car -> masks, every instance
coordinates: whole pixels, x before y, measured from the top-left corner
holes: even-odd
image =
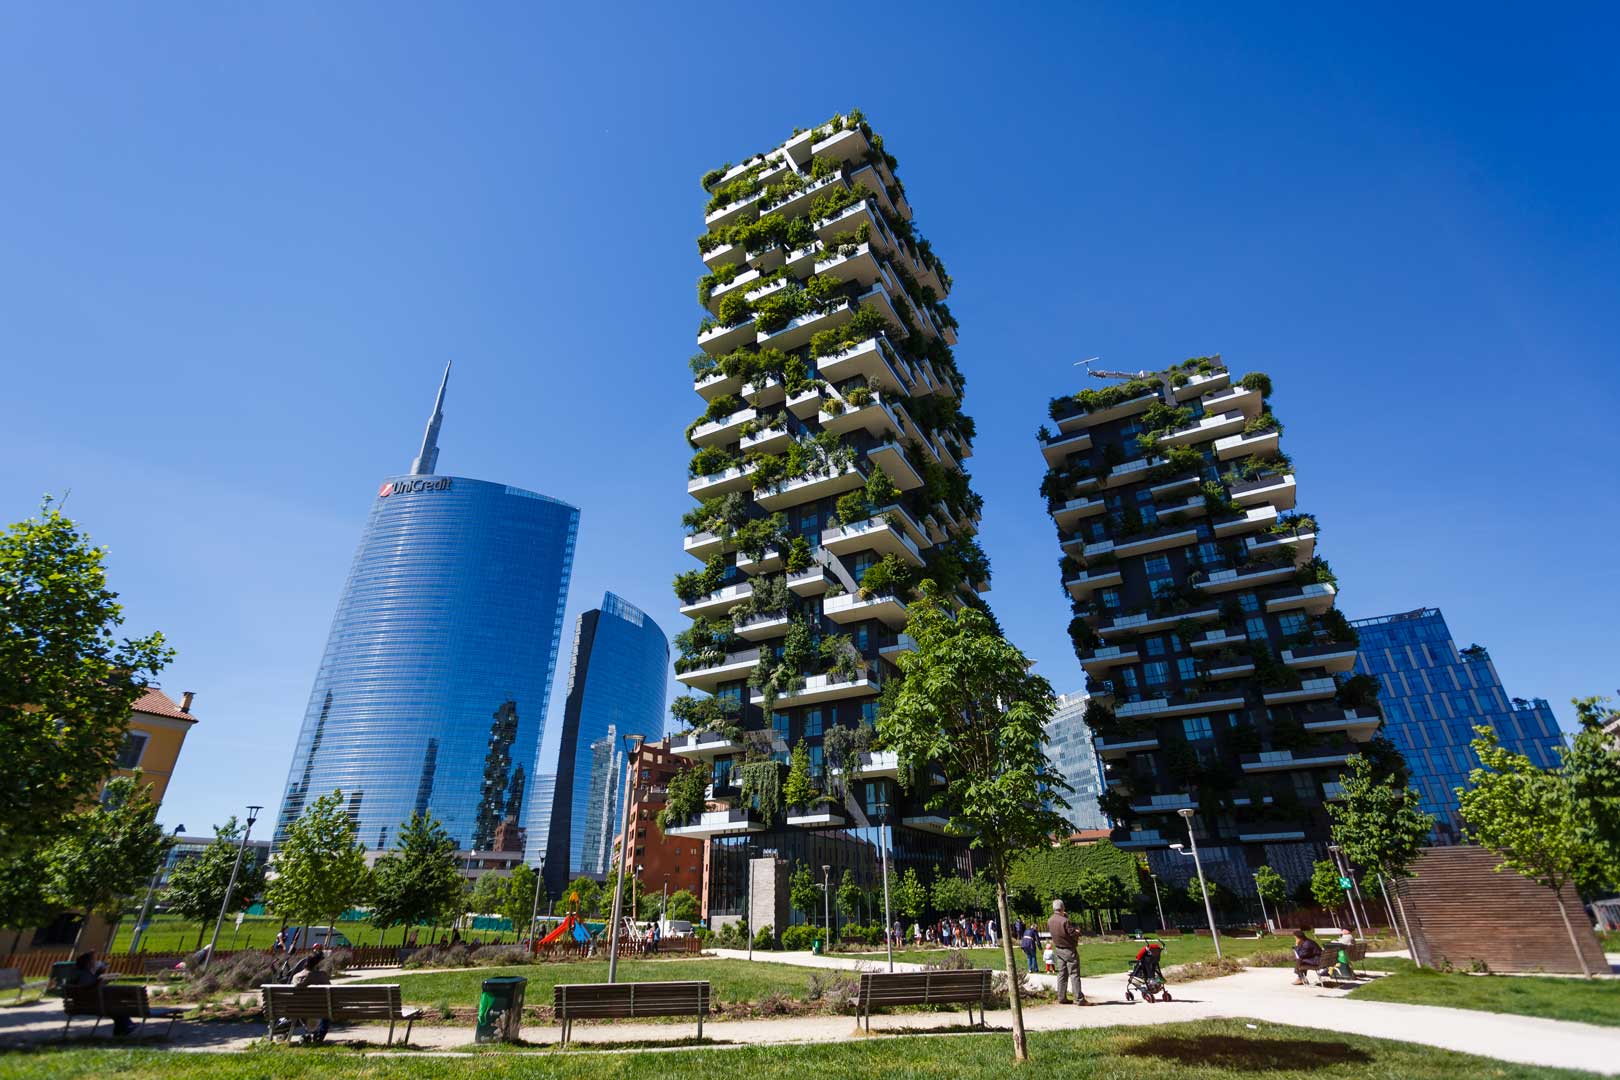
[[[318,943],[328,948],[352,948],[352,942],[341,932],[328,926],[286,927],[288,948],[293,950],[309,948]]]

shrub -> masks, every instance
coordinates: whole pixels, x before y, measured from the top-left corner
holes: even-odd
[[[277,981],[277,965],[268,953],[245,950],[211,964],[206,970],[188,970],[186,974],[187,991],[193,996],[202,996],[222,990],[250,990],[266,983]]]
[[[793,951],[806,951],[811,949],[815,941],[822,937],[819,927],[803,924],[789,927],[783,931],[781,939],[781,946],[784,950]]]
[[[470,950],[469,957],[472,963],[478,966],[502,966],[530,963],[533,957],[524,949],[516,945],[497,945],[480,946]]]
[[[754,936],[753,947],[757,950],[761,949],[772,950],[779,948],[775,938],[772,925],[766,924],[760,928]]]
[[[407,968],[435,968],[468,967],[473,966],[472,950],[442,945],[433,945],[417,950],[404,960],[403,966]]]

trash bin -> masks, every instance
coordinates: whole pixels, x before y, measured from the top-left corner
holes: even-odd
[[[818,956],[822,954],[823,948],[821,939],[818,937],[813,940],[812,954]]]
[[[514,1042],[520,1040],[521,1016],[527,981],[524,977],[508,976],[485,979],[482,986],[474,1041],[481,1043],[500,1041]]]

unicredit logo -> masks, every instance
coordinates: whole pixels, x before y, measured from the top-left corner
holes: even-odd
[[[385,498],[394,494],[414,493],[429,491],[444,491],[452,489],[452,477],[435,477],[410,480],[386,481],[381,484],[378,490],[378,497]]]

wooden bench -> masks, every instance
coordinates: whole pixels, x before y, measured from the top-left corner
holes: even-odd
[[[870,1031],[871,1012],[874,1007],[907,1005],[966,1004],[971,1025],[974,1002],[979,1005],[980,1025],[984,1024],[985,1007],[989,994],[992,971],[988,969],[972,969],[907,973],[862,973],[856,998],[857,1023],[864,1015],[866,1030]]]
[[[93,1037],[101,1019],[122,1015],[141,1020],[141,1032],[148,1019],[168,1019],[169,1023],[163,1037],[168,1036],[182,1011],[178,1009],[152,1010],[145,985],[100,984],[89,986],[71,986],[63,990],[63,1004],[66,1017],[63,1038],[67,1038],[72,1019],[76,1017],[91,1016],[97,1018],[91,1033]]]
[[[0,992],[12,989],[17,989],[17,1001],[21,1001],[25,983],[21,970],[21,968],[0,968]]]
[[[566,1047],[570,1039],[572,1022],[577,1019],[624,1019],[654,1016],[697,1016],[697,1038],[702,1039],[703,1020],[709,1011],[710,985],[708,981],[559,984],[554,985],[554,1009],[561,1028],[560,1046]]]
[[[268,984],[260,986],[270,1042],[274,1041],[276,1024],[281,1020],[348,1022],[387,1021],[389,1026],[387,1044],[391,1045],[396,1023],[402,1021],[408,1024],[403,1040],[406,1045],[415,1021],[422,1014],[420,1009],[402,1007],[400,984],[379,984],[338,986],[328,984],[301,986]]]
[[[1353,969],[1355,963],[1365,960],[1367,952],[1365,943],[1340,944],[1336,942],[1324,942],[1322,946],[1323,952],[1318,966],[1310,970],[1317,976],[1317,984],[1323,986],[1330,985],[1337,986],[1360,983],[1361,975]],[[1342,951],[1351,967],[1351,974],[1347,976],[1337,973],[1338,957]]]

